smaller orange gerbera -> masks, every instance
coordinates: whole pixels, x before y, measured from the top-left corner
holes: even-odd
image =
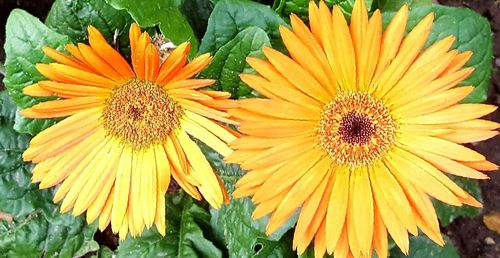
[[[129,232],[135,236],[155,224],[161,234],[165,234],[165,194],[172,176],[183,189],[194,198],[200,200],[203,196],[214,208],[219,208],[223,202],[228,200],[223,184],[191,137],[197,138],[224,156],[232,152],[227,144],[236,138],[234,132],[215,121],[234,124],[225,111],[232,105],[229,93],[198,89],[213,84],[213,80],[191,78],[202,70],[211,60],[210,54],[201,55],[188,63],[187,56],[190,49],[189,43],[180,44],[162,63],[159,53],[147,32],[142,33],[137,24],[132,24],[129,32],[132,58],[132,68],[114,48],[109,45],[99,31],[89,26],[89,44],[65,45],[71,56],[50,48],[44,48],[44,52],[56,62],[48,64],[37,64],[37,68],[47,79],[24,88],[24,93],[31,96],[56,96],[61,99],[44,102],[23,110],[21,115],[31,118],[66,118],[55,125],[43,131],[31,140],[30,145],[23,155],[24,160],[37,163],[32,176],[33,182],[40,182],[39,188],[48,188],[60,184],[54,198],[55,202],[62,201],[61,212],[72,211],[75,216],[86,212],[87,222],[91,223],[99,217],[99,227],[102,231],[110,223],[114,233],[118,232],[123,240]]]

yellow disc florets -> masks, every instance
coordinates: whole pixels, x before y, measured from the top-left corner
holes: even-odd
[[[179,120],[182,115],[182,109],[173,99],[169,97],[164,89],[148,81],[143,80],[133,79],[116,88],[107,100],[103,113],[103,123],[106,130],[126,144],[135,149],[140,149],[145,148],[151,145],[164,142],[172,130],[179,125]]]
[[[370,164],[375,160],[383,155],[394,142],[397,125],[392,118],[388,110],[382,101],[371,96],[370,94],[361,92],[344,92],[336,95],[330,103],[326,105],[322,114],[318,131],[317,133],[320,139],[320,145],[338,165],[357,166]]]

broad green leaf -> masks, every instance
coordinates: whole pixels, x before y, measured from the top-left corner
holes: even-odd
[[[455,36],[456,40],[452,47],[462,52],[470,49],[474,53],[472,57],[465,66],[474,67],[474,72],[464,81],[459,85],[470,85],[475,86],[475,90],[463,101],[468,102],[482,102],[486,100],[489,83],[492,71],[492,32],[488,20],[472,10],[465,8],[458,8],[435,5],[430,6],[416,7],[411,9],[407,27],[407,31],[411,30],[418,22],[430,12],[434,12],[435,16],[434,24],[428,41],[426,47],[439,40],[451,35]],[[395,12],[389,12],[382,14],[386,25]]]
[[[13,124],[11,112],[3,112],[13,108],[13,103],[9,103],[9,99],[5,98],[2,92],[2,104],[0,120],[0,196],[0,211],[11,216],[12,221],[4,220],[0,221],[0,252],[7,257],[77,257],[98,249],[98,244],[92,239],[96,229],[96,225],[88,226],[83,218],[75,217],[70,214],[60,214],[58,205],[52,203],[53,192],[49,190],[38,190],[36,185],[31,184],[31,164],[22,162],[22,153],[27,146],[30,138],[27,134],[20,134],[12,129]]]
[[[130,25],[133,21],[130,15],[125,10],[118,10],[110,6],[103,0],[56,0],[53,5],[45,21],[47,26],[57,32],[69,36],[74,43],[84,41],[87,37],[87,26],[92,25],[95,27],[104,35],[108,42],[112,42],[116,39],[118,45],[124,49],[128,49],[129,45],[128,32]]]
[[[298,15],[303,21],[308,21],[308,7],[310,0],[275,0],[273,7],[277,12],[285,18],[288,18],[291,13]],[[346,19],[349,19],[355,2],[355,0],[327,0],[323,2],[325,2],[331,9],[335,5],[339,6],[340,10],[345,14]],[[368,9],[370,10],[373,2],[373,0],[366,0],[365,2]],[[317,3],[320,1],[314,1]]]
[[[10,99],[8,95],[7,91],[4,90],[0,92],[0,117],[3,117],[9,120],[13,120],[15,116],[17,108],[17,106]]]
[[[166,195],[167,232],[165,237],[161,236],[156,229],[146,230],[141,237],[135,238],[130,237],[120,242],[117,252],[117,257],[191,257],[203,257],[212,258],[222,257],[222,252],[209,240],[205,237],[204,233],[210,222],[210,214],[204,209],[194,202],[192,198],[182,193],[175,194],[170,193]]]
[[[228,205],[224,205],[219,209],[210,208],[212,229],[216,237],[224,242],[228,250],[230,257],[292,257],[295,255],[291,248],[291,240],[289,236],[284,237],[285,233],[291,229],[295,224],[297,220],[297,213],[293,216],[276,232],[266,237],[265,230],[268,221],[267,217],[255,221],[250,217],[255,208],[249,198],[243,199],[232,199]],[[200,147],[223,181],[229,193],[233,193],[235,182],[245,173],[238,165],[225,163],[220,155],[207,147],[206,145],[199,143]]]
[[[207,26],[209,17],[215,5],[214,0],[184,0],[184,2],[182,10],[184,14],[187,18],[197,37],[198,38],[202,38],[206,31]]]
[[[102,246],[102,244],[99,248],[98,253],[91,258],[113,258],[113,257],[115,254],[111,249],[106,246]]]
[[[436,244],[425,235],[421,235],[417,237],[410,237],[410,250],[408,256],[404,255],[398,248],[394,248],[391,250],[390,257],[393,258],[459,258],[458,252],[453,245],[451,241],[447,236],[443,235],[445,242],[445,246],[441,247]]]
[[[0,221],[0,252],[8,257],[79,257],[91,252],[98,250],[99,246],[93,239],[97,226],[87,226],[83,219],[76,218],[69,214],[62,215],[57,213],[59,208],[56,205],[55,212],[55,216],[41,212],[33,212],[28,216],[10,222],[4,221]]]
[[[399,10],[402,6],[406,4],[406,5],[410,6],[410,8],[421,6],[430,5],[432,4],[432,0],[375,0],[377,7],[375,8],[379,9],[384,12],[389,11],[395,11]]]
[[[441,226],[445,227],[451,223],[455,218],[460,217],[475,217],[481,215],[481,209],[473,207],[466,205],[460,207],[448,205],[438,201],[435,201],[434,204]],[[470,179],[453,176],[450,176],[453,181],[455,182],[467,192],[477,199],[480,202],[482,202],[481,190],[477,180]]]
[[[6,76],[3,81],[11,97],[20,108],[26,108],[42,101],[48,100],[50,98],[36,98],[24,95],[22,92],[23,88],[36,82],[45,79],[35,68],[35,64],[40,63],[47,63],[52,61],[42,52],[42,47],[47,46],[61,50],[65,44],[69,43],[68,37],[55,32],[48,28],[35,17],[24,11],[19,9],[14,9],[7,20],[5,48],[6,58],[5,64],[6,70]],[[16,120],[16,130],[22,133],[27,133],[34,135],[53,124],[56,120],[44,119],[30,119],[19,116]]]
[[[272,44],[276,48],[284,48],[279,33],[278,26],[286,23],[268,6],[246,0],[221,0],[216,5],[208,21],[208,26],[200,47],[199,53],[204,53],[208,52],[214,54],[219,49],[234,38],[238,33],[247,28],[253,26],[259,27],[268,34]]]
[[[199,76],[206,78],[217,79],[216,83],[212,87],[215,89],[230,92],[234,98],[258,96],[258,94],[238,78],[240,73],[255,73],[254,69],[249,66],[246,61],[246,57],[255,57],[264,58],[262,47],[270,46],[269,38],[265,31],[257,27],[253,26],[245,29],[238,33],[235,38],[231,40],[220,48],[216,53],[211,63]]]
[[[140,1],[134,0],[104,0],[109,4],[119,10],[125,9],[141,27],[150,27],[158,25],[162,34],[168,39],[177,45],[187,41],[191,41],[191,54],[195,53],[198,49],[199,43],[195,35],[186,18],[180,10],[181,6],[180,2],[175,0]]]

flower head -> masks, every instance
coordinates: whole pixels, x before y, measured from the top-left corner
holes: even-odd
[[[138,25],[132,24],[129,34],[130,38],[132,66],[114,49],[107,42],[100,32],[90,25],[89,30],[89,44],[67,45],[66,49],[71,56],[50,48],[44,48],[44,52],[56,62],[48,64],[38,64],[36,69],[48,79],[26,87],[24,93],[31,96],[56,96],[60,99],[43,102],[20,112],[23,116],[33,118],[64,118],[63,120],[35,136],[22,157],[37,164],[32,175],[33,182],[40,182],[39,188],[48,188],[60,184],[54,196],[54,202],[62,201],[61,212],[71,211],[75,216],[86,212],[87,222],[91,223],[98,218],[101,231],[110,224],[114,233],[119,232],[121,240],[130,232],[133,237],[155,224],[161,234],[165,234],[165,195],[171,176],[191,196],[199,200],[203,197],[214,207],[218,208],[228,198],[223,185],[196,144],[191,137],[198,139],[225,156],[232,152],[226,144],[236,138],[232,131],[216,122],[234,123],[225,110],[233,105],[229,99],[230,93],[202,90],[198,89],[212,84],[214,80],[190,79],[211,61],[209,54],[201,55],[188,63],[189,42],[181,44],[164,61],[160,61],[159,51],[152,42],[147,32],[142,33]]]
[[[280,27],[281,36],[291,57],[266,47],[264,53],[268,60],[248,58],[248,62],[259,75],[242,74],[241,79],[268,99],[242,99],[236,109],[228,111],[241,123],[240,131],[245,135],[230,144],[235,151],[225,160],[241,164],[248,172],[236,184],[235,197],[251,197],[256,206],[253,216],[256,220],[270,213],[267,234],[274,232],[299,209],[299,216],[294,235],[293,247],[301,254],[313,241],[316,257],[334,253],[336,257],[371,257],[374,249],[380,257],[387,257],[388,233],[403,252],[407,253],[409,248],[408,233],[416,235],[420,229],[438,244],[444,245],[435,211],[429,196],[452,205],[482,206],[476,200],[447,177],[444,173],[483,180],[488,177],[480,171],[496,170],[497,166],[475,151],[460,144],[489,139],[497,134],[499,124],[479,118],[494,111],[496,106],[458,103],[473,91],[473,86],[457,87],[474,69],[463,67],[472,54],[451,49],[455,37],[449,36],[424,49],[433,23],[433,14],[427,15],[405,36],[408,7],[402,7],[383,32],[381,14],[377,9],[369,19],[364,0],[356,1],[349,26],[338,6],[331,11],[322,1],[318,6],[311,0],[309,7],[309,28],[295,15],[291,15],[291,29]]]

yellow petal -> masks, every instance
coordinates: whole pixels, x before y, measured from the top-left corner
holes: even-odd
[[[447,173],[459,176],[477,179],[488,179],[488,176],[474,169],[463,164],[448,158],[435,154],[429,152],[416,149],[412,149],[411,152],[429,162],[437,168],[446,173]]]
[[[385,186],[380,184],[373,181],[371,181],[375,202],[378,209],[383,222],[387,228],[389,233],[396,244],[402,251],[402,252],[407,254],[409,249],[409,242],[408,238],[407,231],[404,225],[404,222],[397,218],[396,214],[392,208],[391,204],[386,199],[384,195],[385,192],[383,188]],[[370,177],[372,178],[376,177],[376,174],[381,170],[375,171],[376,168],[369,168]],[[383,164],[379,164],[376,169],[384,169],[381,171],[387,171]],[[403,201],[402,196],[393,196],[402,201]],[[412,221],[412,216],[405,219],[408,220]]]
[[[274,67],[286,78],[296,86],[296,87],[309,96],[318,100],[325,104],[329,102],[330,99],[327,93],[320,84],[310,73],[305,70],[298,64],[294,61],[282,53],[276,50],[269,48],[264,47],[263,51],[266,56]]]
[[[113,205],[113,201],[114,189],[112,188],[100,215],[99,219],[99,223],[98,227],[101,232],[105,230],[105,228],[109,225],[110,221],[111,209]]]
[[[348,203],[349,192],[349,188],[350,172],[348,169],[337,169],[334,174],[335,180],[330,197],[329,202],[326,219],[326,245],[328,253],[332,253],[339,241],[343,240],[342,239],[341,235],[345,220],[346,220]]]
[[[122,151],[122,148],[118,144],[114,143],[111,147],[110,152],[105,154],[106,159],[108,163],[101,169],[102,173],[95,173],[89,178],[88,182],[84,185],[79,194],[74,206],[73,210],[73,214],[77,216],[84,212],[85,210],[89,209],[89,213],[92,210],[88,207],[93,203],[95,203],[97,199],[101,192],[109,192],[113,185],[116,174],[116,167]],[[95,209],[95,213],[98,213]]]
[[[370,84],[376,68],[377,62],[379,58],[381,41],[382,33],[382,18],[380,13],[377,9],[370,19],[368,26],[367,31],[361,43],[361,49],[357,50],[357,55],[359,55],[357,62],[357,66],[358,86],[360,90],[366,91]],[[362,0],[357,2],[363,2]]]
[[[209,147],[213,149],[224,157],[228,156],[232,151],[223,141],[218,138],[205,128],[192,121],[188,119],[183,119],[181,123],[181,127],[190,135],[198,139],[209,146]]]
[[[384,224],[377,207],[378,206],[374,205],[374,233],[373,242],[372,244],[377,254],[377,257],[382,258],[387,258],[388,256],[388,243],[387,230]]]
[[[109,140],[102,150],[90,164],[83,169],[76,179],[66,195],[62,204],[61,205],[61,212],[66,212],[70,210],[74,205],[79,195],[83,194],[87,195],[89,193],[82,193],[82,190],[89,180],[94,173],[98,173],[98,171],[102,171],[106,169],[107,163],[107,155],[111,150],[113,145],[113,141]],[[75,174],[75,171],[71,172]]]
[[[415,27],[405,38],[401,45],[397,55],[387,68],[381,75],[379,79],[371,87],[377,88],[374,93],[379,98],[384,96],[401,78],[410,66],[414,59],[415,59],[427,40],[429,34],[432,27],[432,22],[434,18],[433,13],[429,14],[422,20]]]
[[[328,173],[331,163],[329,159],[323,159],[310,168],[311,169],[298,180],[282,201],[271,217],[266,228],[266,234],[270,234],[276,231],[293,213],[311,194]]]
[[[290,16],[290,23],[293,29],[293,33],[298,37],[305,47],[306,47],[310,50],[312,54],[318,61],[321,65],[323,70],[328,79],[328,85],[323,85],[328,91],[331,95],[335,94],[338,88],[337,82],[330,71],[330,67],[326,56],[321,46],[319,41],[315,38],[313,34],[300,18],[296,15],[292,13]]]
[[[54,186],[59,183],[63,180],[67,178],[77,167],[80,163],[87,159],[91,152],[97,151],[96,148],[99,148],[99,145],[92,145],[95,143],[102,143],[105,139],[105,130],[101,130],[94,134],[93,134],[71,148],[71,149],[56,156],[58,159],[49,167],[50,171],[43,178],[39,186],[40,189],[45,189]],[[47,166],[43,162],[38,164],[37,166],[43,167]],[[48,161],[52,159],[52,158],[45,160]],[[51,164],[49,161],[48,164]]]
[[[364,0],[357,0],[354,4],[351,16],[350,25],[350,32],[352,39],[353,44],[356,55],[356,64],[360,64],[362,48],[363,42],[367,33],[368,28],[368,14],[366,6]]]
[[[321,157],[320,150],[316,151],[304,151],[303,154],[295,159],[291,160],[282,167],[276,170],[276,172],[261,186],[252,199],[254,203],[259,203],[274,196],[276,194],[280,193],[284,189],[295,184]]]
[[[496,131],[487,131],[481,130],[483,131],[476,130],[478,131],[468,130],[457,130],[449,134],[441,135],[438,137],[452,142],[464,144],[462,143],[469,143],[483,141],[494,137],[498,135],[500,133]]]
[[[329,171],[324,180],[321,181],[320,184],[306,201],[301,209],[294,233],[293,242],[293,248],[296,248],[298,253],[302,254],[310,243],[318,230],[322,222],[325,218],[328,206],[328,202],[330,197],[334,181],[334,177],[332,175],[332,171]],[[326,251],[326,244],[325,249]]]
[[[400,136],[400,142],[405,145],[407,149],[411,149],[415,148],[419,149],[436,154],[459,161],[476,161],[485,160],[485,157],[477,152],[459,144],[454,143],[441,139],[433,137],[427,136]]]
[[[397,179],[397,172],[389,168],[382,163],[378,162],[371,171],[370,174],[371,181],[374,194],[379,194],[381,199],[379,205],[381,210],[384,204],[390,203],[390,208],[395,216],[406,229],[413,234],[417,234],[417,228],[412,213],[412,208],[405,195],[404,190]]]
[[[216,177],[215,176],[213,170],[203,154],[199,148],[189,137],[186,132],[181,130],[177,135],[177,139],[178,139],[186,155],[193,170],[192,176],[196,178],[201,184],[198,188],[202,194],[210,204],[215,208],[219,208],[223,201],[223,195]]]
[[[156,163],[155,156],[154,147],[150,147],[144,151],[144,153],[140,169],[141,175],[141,180],[139,193],[140,199],[141,207],[142,214],[146,228],[150,228],[153,224],[155,219],[157,202],[156,201],[158,189],[157,190],[158,183],[157,185]]]
[[[282,24],[279,28],[281,36],[285,45],[289,51],[291,57],[320,83],[322,87],[326,89],[330,83],[329,79],[327,75],[329,71],[324,69],[320,61],[321,60],[316,59],[312,52],[310,52],[308,48],[304,48],[303,43],[294,33],[285,27]]]
[[[75,183],[75,182],[83,171],[95,160],[99,159],[98,155],[100,155],[102,151],[104,151],[106,146],[109,142],[109,138],[104,138],[104,130],[101,130],[100,133],[102,138],[98,137],[97,139],[99,139],[98,143],[92,151],[79,163],[76,166],[73,170],[71,170],[69,175],[64,181],[58,189],[55,194],[53,198],[53,202],[58,202],[63,199],[71,188]]]
[[[442,201],[455,206],[461,206],[462,204],[458,198],[448,188],[435,178],[429,174],[420,167],[408,160],[401,156],[393,154],[387,160],[386,164],[394,174],[397,177],[403,177],[410,182],[415,185],[420,187],[423,191],[436,198]]]
[[[404,118],[400,119],[401,123],[418,124],[431,124],[452,123],[461,122],[482,117],[495,111],[497,108],[496,106],[483,104],[458,104],[448,108],[429,114],[424,115],[415,117]]]
[[[371,247],[374,231],[374,216],[373,199],[369,176],[367,170],[360,170],[354,178],[353,201],[354,206],[353,209],[353,217],[356,234],[361,249],[361,253],[366,256],[370,256],[371,251]]]
[[[374,78],[377,78],[386,68],[394,58],[398,52],[401,42],[405,33],[408,15],[408,5],[403,5],[392,19],[389,24],[386,28],[383,35],[380,50],[380,54],[375,73]]]
[[[116,233],[120,230],[122,225],[124,222],[127,208],[129,201],[129,191],[131,186],[132,160],[132,151],[129,147],[124,148],[124,149],[117,168],[117,173],[115,181],[115,185],[114,204],[112,208],[111,217],[111,224],[113,232]]]
[[[396,119],[402,117],[411,117],[423,115],[438,111],[450,106],[454,105],[467,96],[474,90],[474,86],[465,86],[456,88],[440,93],[427,97],[425,97],[398,108],[395,108],[391,113]]]

